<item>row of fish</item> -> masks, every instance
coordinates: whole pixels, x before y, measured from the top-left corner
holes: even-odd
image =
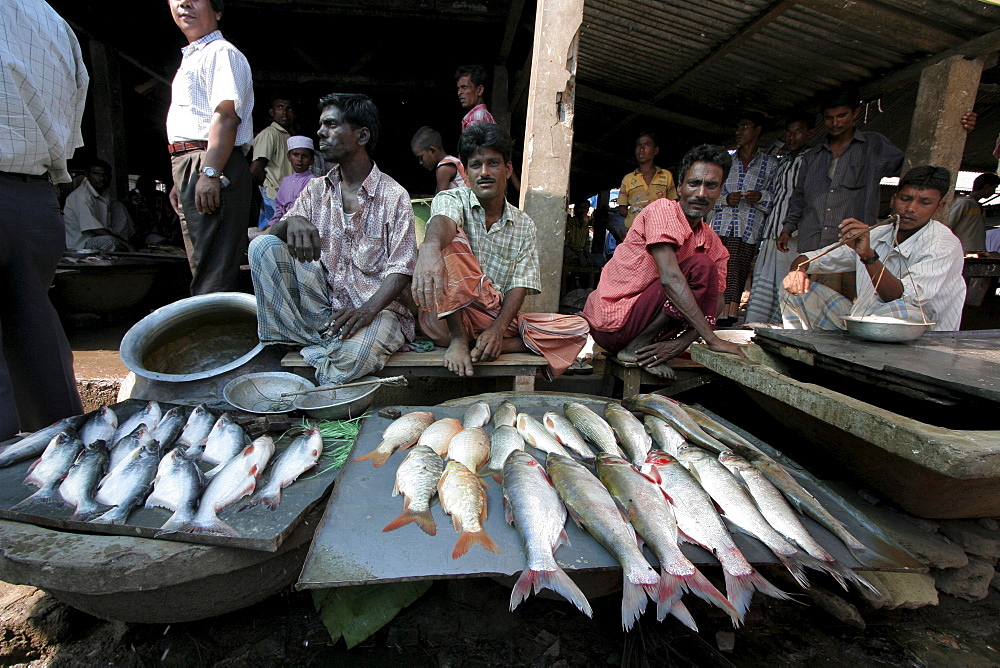
[[[755,590],[778,599],[790,597],[755,571],[731,538],[730,527],[757,538],[775,554],[802,587],[808,586],[805,568],[828,573],[846,588],[848,582],[871,589],[871,585],[841,564],[812,537],[792,505],[835,533],[855,555],[868,550],[774,459],[732,431],[697,410],[658,395],[639,395],[623,406],[607,403],[603,418],[585,405],[567,401],[562,415],[550,410],[540,423],[505,401],[495,411],[491,436],[482,429],[490,420],[489,406],[482,401],[468,408],[462,422],[449,418],[435,421],[431,412],[408,413],[389,426],[376,450],[360,458],[380,466],[396,451],[416,444],[398,468],[393,495],[404,494],[404,512],[383,530],[387,532],[415,521],[427,534],[436,533],[429,506],[436,492],[461,535],[452,556],[457,559],[475,543],[499,551],[482,527],[486,514],[486,496],[477,478],[490,470],[501,483],[507,520],[516,526],[524,543],[527,563],[510,596],[512,610],[534,590],[552,589],[590,616],[592,610],[584,595],[556,563],[554,552],[567,541],[564,526],[567,512],[616,558],[623,569],[622,624],[628,630],[646,608],[647,596],[656,602],[658,620],[670,614],[691,628],[697,628],[681,597],[688,591],[727,612],[735,624],[741,624]],[[725,596],[681,553],[679,542],[697,543],[714,554],[722,566],[727,592]],[[644,542],[660,562],[659,574],[646,560],[640,547]],[[525,443],[547,454],[545,467],[525,451]],[[642,422],[629,409],[646,414]]]
[[[164,412],[156,402],[149,403],[120,424],[113,410],[104,406],[88,419],[80,416],[64,419],[9,446],[0,455],[0,465],[6,466],[40,455],[30,468],[24,483],[36,486],[39,490],[11,509],[22,511],[37,503],[73,506],[72,520],[122,525],[136,507],[161,508],[174,512],[157,533],[188,532],[239,536],[238,532],[217,517],[219,512],[254,492],[276,448],[270,436],[265,435],[251,442],[241,427],[225,413],[218,419],[202,405],[193,409],[188,417],[180,406]],[[262,504],[275,511],[280,503],[281,491],[318,462],[323,446],[319,430],[308,430],[290,444],[272,464],[268,481],[245,507]]]

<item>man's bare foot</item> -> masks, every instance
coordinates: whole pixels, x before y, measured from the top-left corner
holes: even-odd
[[[627,348],[622,350],[617,353],[616,357],[620,362],[628,364],[631,363],[633,364],[637,362],[637,355],[634,350],[630,350]]]
[[[455,340],[450,342],[444,356],[444,366],[449,370],[455,373],[459,376],[473,376],[473,365],[467,341]]]
[[[666,380],[676,380],[676,374],[672,368],[665,361],[655,365],[641,367],[646,371],[653,375]]]

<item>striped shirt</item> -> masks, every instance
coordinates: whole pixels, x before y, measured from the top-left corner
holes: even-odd
[[[490,278],[497,289],[504,295],[512,289],[519,287],[525,288],[528,294],[538,294],[541,288],[535,224],[529,216],[505,201],[503,215],[487,231],[486,224],[486,212],[470,188],[464,187],[439,192],[432,201],[430,216],[441,215],[450,219],[463,229],[469,240],[473,253],[479,261],[484,274]]]
[[[71,181],[66,162],[84,142],[80,129],[89,81],[78,40],[66,22],[43,0],[0,1],[0,134],[0,171],[40,176],[48,173],[52,183],[67,183]]]
[[[249,146],[253,140],[252,117],[254,94],[251,70],[245,56],[222,36],[221,32],[217,30],[182,48],[182,60],[172,83],[172,95],[167,117],[167,134],[169,142],[196,141],[207,141],[211,119],[218,106],[225,101],[234,101],[236,114],[240,119],[234,146]]]
[[[467,186],[467,176],[462,162],[457,158],[451,155],[447,155],[437,164],[436,169],[446,165],[451,165],[455,167],[456,171],[455,175],[450,181],[450,187],[451,189]]]
[[[967,288],[963,278],[964,257],[960,243],[951,230],[938,221],[933,220],[894,249],[895,225],[889,225],[872,230],[870,234],[870,246],[880,257],[886,269],[899,279],[903,286],[902,300],[907,308],[907,313],[919,315],[921,305],[927,321],[937,323],[928,329],[938,331],[958,331]],[[858,295],[850,315],[869,315],[879,306],[885,303],[875,291],[873,280],[855,251],[845,245],[809,263],[808,273],[840,273],[855,271]],[[823,249],[803,254],[808,258],[819,254]]]
[[[770,179],[778,164],[778,159],[774,156],[758,151],[745,169],[738,155],[734,156],[733,163],[715,208],[711,227],[719,236],[739,237],[745,244],[756,244],[760,239],[766,217],[773,203],[773,194],[768,188]],[[729,193],[744,192],[753,190],[760,192],[762,197],[756,204],[751,205],[742,197],[736,207],[724,204]]]
[[[320,262],[326,267],[330,303],[333,310],[361,307],[374,295],[388,275],[393,273],[412,276],[416,258],[416,247],[413,211],[408,192],[393,179],[380,171],[375,164],[357,193],[359,206],[356,212],[348,217],[344,212],[339,169],[336,164],[326,177],[310,180],[284,218],[300,216],[310,221],[319,230],[321,247]],[[387,307],[398,315],[407,341],[414,337],[414,319],[408,308],[398,298]]]
[[[797,156],[786,155],[780,158],[778,166],[773,173],[767,189],[772,193],[773,203],[771,210],[767,217],[762,234],[763,239],[774,240],[781,234],[783,221],[787,213],[791,197],[801,168],[804,152],[800,152]]]
[[[622,243],[618,245],[613,256],[603,268],[597,289],[589,295],[582,315],[594,329],[605,332],[614,332],[623,326],[642,292],[651,284],[660,279],[659,271],[648,246],[659,243],[668,243],[675,247],[676,258],[679,263],[698,253],[704,253],[715,262],[718,273],[718,292],[725,290],[729,253],[716,233],[704,221],[693,230],[678,202],[667,199],[659,199],[644,208],[636,218]]]
[[[878,133],[855,130],[851,143],[837,160],[832,179],[829,173],[834,158],[827,141],[807,151],[803,158],[799,179],[796,184],[781,231],[790,233],[798,230],[798,248],[800,252],[813,250],[835,243],[839,238],[839,225],[845,219],[852,217],[869,224],[875,224],[880,200],[880,180],[884,177],[897,175],[902,165],[903,152],[882,135]]]
[[[487,105],[482,103],[473,107],[462,119],[461,127],[463,132],[472,124],[482,122],[496,123],[495,119],[488,110]]]

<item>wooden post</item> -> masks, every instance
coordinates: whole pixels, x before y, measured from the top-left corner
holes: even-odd
[[[116,50],[94,39],[89,39],[92,72],[90,89],[93,103],[95,126],[95,153],[97,157],[106,161],[112,166],[113,178],[110,188],[110,195],[114,198],[124,199],[128,193],[128,168],[126,155],[122,92],[121,91],[119,58]]]
[[[953,56],[938,63],[926,67],[921,74],[915,110],[913,116],[910,135],[903,166],[903,173],[915,166],[930,164],[947,168],[953,174],[950,192],[954,190],[955,181],[962,162],[967,134],[960,122],[962,116],[972,110],[976,100],[983,63],[982,59],[967,59],[962,56]],[[950,194],[946,199],[945,212],[947,212],[951,198]]]
[[[538,0],[537,5],[521,181],[521,208],[533,218],[538,231],[538,249],[541,272],[542,294],[527,299],[524,311],[556,312],[558,307],[573,134],[575,86],[579,33],[583,18],[583,0]]]

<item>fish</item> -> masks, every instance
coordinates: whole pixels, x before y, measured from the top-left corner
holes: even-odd
[[[609,401],[605,406],[604,417],[615,433],[622,448],[627,454],[629,459],[637,465],[641,465],[645,462],[646,456],[652,447],[652,440],[642,423],[629,411],[617,404]]]
[[[437,493],[438,485],[445,467],[444,460],[430,446],[417,444],[409,453],[397,469],[392,496],[404,495],[403,512],[383,528],[383,532],[392,531],[412,522],[429,535],[436,535],[436,524],[430,511],[430,502]]]
[[[478,475],[481,468],[490,460],[490,438],[482,428],[465,428],[452,439],[449,448],[449,459],[460,462],[466,466],[469,470]]]
[[[281,502],[282,490],[292,484],[303,473],[316,465],[323,451],[323,439],[317,428],[307,430],[293,441],[276,459],[270,470],[269,478],[255,498],[249,503],[248,507],[262,503],[272,511],[276,510]]]
[[[425,445],[431,447],[439,457],[447,457],[451,440],[463,429],[461,422],[453,418],[444,418],[433,423],[422,432],[417,442],[417,445]]]
[[[137,411],[124,421],[119,423],[110,443],[112,447],[120,440],[133,432],[141,424],[145,424],[147,429],[152,430],[159,422],[162,417],[162,409],[156,401],[150,401],[145,407]]]
[[[537,449],[547,453],[553,452],[560,455],[569,456],[569,454],[563,447],[536,419],[529,415],[524,413],[518,413],[516,429],[527,444]]]
[[[769,596],[784,600],[791,600],[789,596],[769,582],[753,568],[737,547],[719,515],[709,495],[679,461],[665,452],[653,450],[649,454],[642,471],[662,488],[673,506],[681,539],[700,545],[712,553],[721,564],[726,584],[727,598],[743,620],[755,589]]]
[[[389,425],[383,433],[382,442],[371,452],[353,459],[355,462],[372,460],[374,468],[381,467],[396,450],[404,450],[417,443],[423,431],[435,421],[434,413],[423,411],[417,411],[402,416]]]
[[[197,512],[191,521],[175,530],[161,530],[156,536],[174,532],[205,533],[239,538],[239,532],[218,517],[219,512],[254,492],[258,481],[263,471],[274,452],[274,444],[272,438],[266,434],[255,440],[227,463],[222,469],[208,484],[200,499]]]
[[[495,554],[501,554],[501,550],[487,533],[483,527],[487,517],[487,499],[484,489],[477,476],[463,464],[454,460],[448,462],[438,484],[438,492],[442,509],[452,517],[454,528],[460,535],[452,551],[452,559],[457,559],[466,554],[473,545],[478,545]]]
[[[113,410],[105,406],[97,410],[95,414],[88,419],[79,430],[79,436],[84,445],[88,445],[102,439],[106,443],[110,443],[114,435],[118,425],[118,418]]]
[[[188,449],[187,454],[210,464],[214,464],[216,468],[209,472],[208,478],[216,473],[231,459],[241,452],[248,444],[249,439],[241,426],[231,420],[225,413],[215,424],[212,430],[204,441],[204,447],[201,451]]]
[[[91,445],[85,445],[59,487],[59,494],[63,501],[74,508],[74,512],[69,519],[79,521],[86,521],[109,508],[96,502],[95,497],[100,480],[104,476],[109,460],[109,451],[104,441],[97,441]]]
[[[498,406],[494,412],[492,422],[494,429],[503,425],[514,427],[516,426],[516,420],[518,411],[516,406],[508,400],[504,400]]]
[[[582,435],[565,416],[554,411],[548,411],[543,416],[542,423],[546,430],[561,444],[587,461],[594,461],[594,452],[586,443]]]
[[[85,422],[85,416],[74,416],[67,418],[61,419],[46,427],[25,436],[20,440],[8,445],[0,454],[0,469],[38,456],[43,452],[55,436],[65,429],[70,428],[76,430]]]
[[[673,509],[660,486],[644,475],[625,459],[608,453],[600,453],[596,459],[598,477],[610,493],[637,533],[655,554],[660,564],[660,579],[656,597],[657,607],[657,620],[662,621],[669,612],[691,629],[697,631],[696,624],[684,606],[677,607],[684,592],[689,591],[726,612],[737,627],[742,621],[740,614],[718,589],[707,579],[681,551],[678,542],[677,524]]]
[[[623,399],[622,404],[627,409],[658,417],[666,422],[692,443],[716,453],[731,451],[728,447],[704,431],[679,402],[657,394],[639,394]]]
[[[38,491],[12,507],[11,510],[18,511],[40,502],[56,506],[62,505],[62,500],[58,492],[59,486],[76,460],[84,445],[77,431],[71,428],[65,428],[51,439],[39,458],[31,466],[24,482],[37,487]]]
[[[588,617],[593,617],[592,608],[585,595],[555,560],[554,553],[562,544],[570,544],[565,529],[567,513],[550,479],[538,461],[524,450],[511,451],[503,464],[503,494],[506,520],[517,528],[525,549],[526,563],[511,592],[510,612],[529,596],[533,588],[536,594],[543,589],[549,589],[563,596]]]
[[[502,473],[504,464],[509,455],[515,451],[524,451],[525,443],[523,438],[515,427],[507,425],[501,425],[494,428],[490,436],[490,460],[486,466],[488,470],[494,471],[494,478],[498,483],[502,481]]]
[[[462,422],[464,428],[480,428],[488,424],[491,416],[491,410],[489,404],[483,401],[479,401],[470,405],[464,413]]]
[[[121,439],[110,449],[109,454],[108,471],[114,470],[125,458],[134,449],[150,439],[150,434],[144,423],[139,423],[132,432]]]
[[[176,407],[167,411],[163,416],[159,423],[150,432],[153,439],[159,443],[161,452],[171,448],[179,437],[186,423],[183,407]]]
[[[652,415],[645,415],[643,423],[659,450],[667,452],[676,457],[677,451],[686,441],[684,437],[662,419]]]
[[[646,594],[655,598],[659,586],[659,576],[646,559],[639,547],[637,536],[633,528],[624,518],[610,494],[600,481],[581,464],[569,457],[550,453],[547,458],[547,472],[558,494],[576,523],[584,528],[620,562],[623,572],[622,627],[629,631],[646,607]]]
[[[601,451],[621,456],[625,456],[618,445],[614,432],[604,419],[588,407],[578,402],[564,402],[564,413],[581,434]]]
[[[158,507],[173,511],[172,516],[161,526],[160,531],[171,531],[187,524],[192,520],[196,512],[199,498],[206,484],[206,479],[195,459],[189,456],[184,446],[178,444],[160,460],[153,482],[153,488],[145,503],[146,508]]]
[[[132,451],[124,462],[103,481],[95,497],[96,502],[114,507],[89,522],[93,523],[121,525],[125,524],[129,515],[133,509],[143,503],[150,491],[157,472],[160,456],[158,443],[151,439],[145,445]]]
[[[214,427],[216,420],[215,416],[208,410],[204,404],[200,404],[192,410],[177,440],[178,444],[186,448],[189,456],[193,454],[192,450],[196,450],[207,437]]]

